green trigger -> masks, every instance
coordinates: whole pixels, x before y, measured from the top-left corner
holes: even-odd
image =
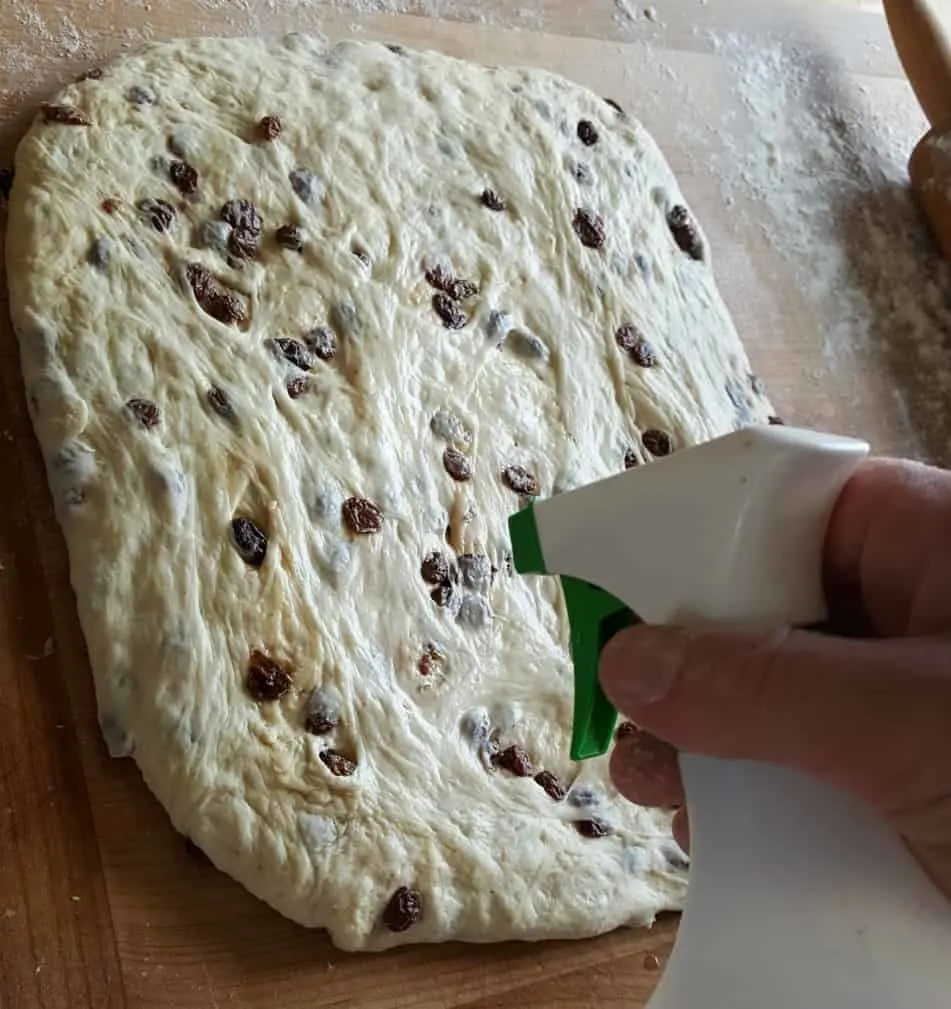
[[[618,713],[602,691],[598,678],[598,666],[601,653],[608,641],[619,631],[637,622],[637,618],[629,608],[614,596],[587,582],[567,576],[560,576],[569,623],[572,658],[574,670],[574,712],[571,748],[571,758],[578,761],[600,756],[610,748]],[[520,573],[548,574],[537,530],[533,508],[529,506],[511,517],[509,523],[515,569]]]
[[[598,667],[601,654],[608,641],[621,630],[637,622],[637,618],[628,607],[611,594],[586,582],[563,575],[561,581],[568,614],[575,685],[571,756],[573,760],[585,760],[602,755],[609,749],[617,720],[617,711],[602,691],[598,677]]]

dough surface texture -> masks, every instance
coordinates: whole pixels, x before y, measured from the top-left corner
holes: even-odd
[[[282,39],[194,40],[152,45],[68,87],[41,111],[17,153],[7,243],[12,310],[33,424],[43,451],[95,680],[103,735],[113,756],[131,756],[177,828],[252,892],[300,924],[326,928],[342,949],[382,949],[402,943],[579,937],[642,923],[683,904],[687,863],[670,836],[670,814],[628,805],[609,783],[607,758],[573,766],[568,757],[573,689],[567,626],[558,580],[512,574],[506,520],[526,499],[565,491],[768,417],[771,411],[714,284],[708,245],[663,157],[639,123],[603,99],[548,72],[486,68],[431,53],[291,36]]]

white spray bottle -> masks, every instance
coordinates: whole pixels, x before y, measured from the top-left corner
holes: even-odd
[[[951,903],[932,885],[899,838],[881,817],[852,797],[795,772],[771,765],[681,754],[680,763],[691,816],[691,881],[675,949],[648,1009],[949,1009],[951,1005]],[[525,509],[510,519],[515,567],[519,572],[560,574],[569,615],[575,676],[574,760],[597,756],[609,748],[617,715],[597,685],[597,660],[606,641],[630,622],[769,627],[814,625],[827,619],[822,580],[822,549],[832,509],[847,479],[869,450],[864,442],[777,426],[744,430]]]

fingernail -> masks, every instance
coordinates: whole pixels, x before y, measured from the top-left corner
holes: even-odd
[[[622,633],[610,641],[603,651],[599,667],[599,676],[602,687],[614,705],[624,712],[629,712],[631,704],[641,705],[658,703],[668,695],[676,680],[684,660],[685,646],[684,636],[675,629],[641,626]]]

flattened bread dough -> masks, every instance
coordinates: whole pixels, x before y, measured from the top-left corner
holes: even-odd
[[[658,149],[636,121],[584,89],[540,70],[490,69],[429,53],[292,36],[278,40],[196,40],[153,45],[66,89],[41,114],[18,150],[7,243],[12,309],[33,420],[45,457],[95,679],[103,733],[113,755],[132,755],[177,828],[251,891],[300,924],[325,927],[343,949],[381,949],[401,943],[578,937],[645,922],[683,902],[685,860],[670,838],[668,814],[626,804],[610,785],[606,758],[577,767],[568,761],[572,684],[565,616],[557,580],[511,574],[506,520],[525,492],[552,495],[767,417],[771,412],[715,287],[707,244]]]

